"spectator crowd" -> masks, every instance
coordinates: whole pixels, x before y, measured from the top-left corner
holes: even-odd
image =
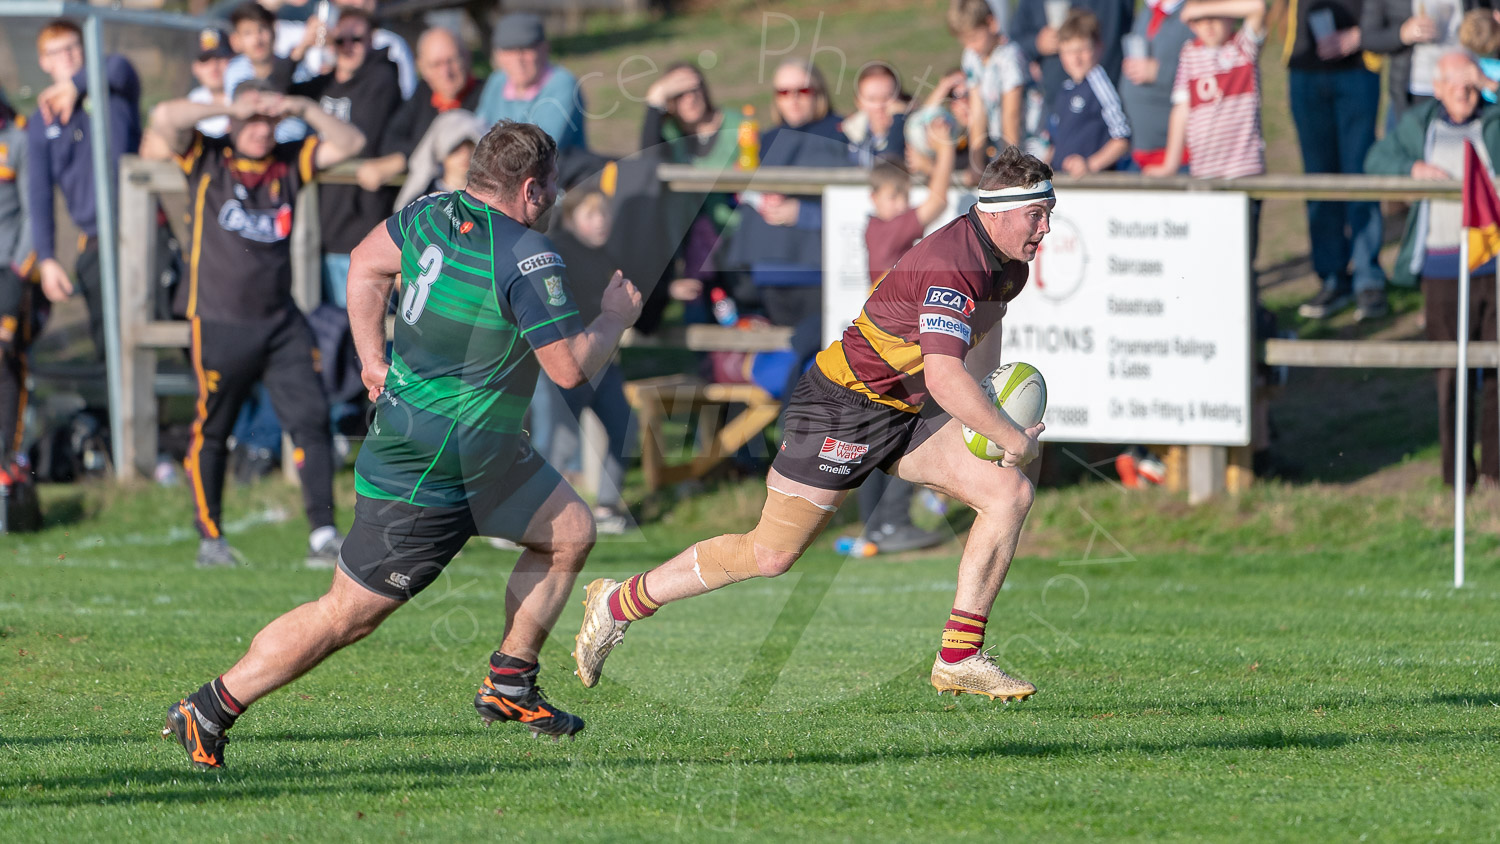
[[[337,7],[294,0],[263,0],[234,7],[224,28],[201,31],[191,69],[198,86],[141,118],[141,81],[123,56],[104,57],[107,91],[90,91],[78,25],[54,20],[38,37],[36,61],[50,79],[30,117],[15,113],[0,88],[0,465],[10,466],[19,447],[25,352],[52,303],[80,294],[87,306],[94,351],[104,352],[90,110],[107,109],[109,166],[129,152],[178,162],[187,178],[191,216],[178,239],[161,213],[163,272],[181,275],[170,311],[193,322],[193,360],[200,395],[186,467],[197,508],[204,565],[233,562],[217,522],[230,439],[242,465],[273,461],[285,422],[308,490],[309,564],[331,565],[337,551],[327,477],[363,418],[358,376],[340,338],[351,253],[364,235],[402,205],[428,192],[462,190],[476,141],[500,119],[535,123],[558,143],[558,181],[565,193],[551,231],[583,300],[619,266],[649,294],[640,329],[652,331],[674,299],[687,321],[765,321],[794,329],[791,353],[742,370],[779,396],[821,345],[822,207],[817,193],[664,194],[654,165],[669,161],[710,169],[851,166],[869,170],[873,208],[868,241],[872,283],[938,218],[941,201],[908,202],[912,174],[973,185],[987,160],[1005,145],[1020,145],[1071,177],[1107,171],[1226,180],[1265,172],[1259,57],[1271,30],[1284,28],[1289,106],[1305,172],[1455,177],[1463,139],[1474,141],[1490,167],[1500,140],[1492,106],[1500,85],[1500,18],[1477,0],[1200,0],[951,0],[944,20],[954,39],[955,66],[916,99],[894,66],[871,60],[856,72],[852,114],[839,114],[827,78],[810,62],[788,61],[769,74],[772,106],[764,120],[715,101],[706,71],[688,62],[665,67],[647,91],[639,154],[615,161],[591,150],[580,79],[552,58],[542,19],[522,12],[500,17],[487,47],[488,77],[476,77],[474,56],[457,33],[434,27],[408,43],[381,25],[376,0],[351,0]],[[1359,320],[1385,317],[1387,274],[1378,261],[1384,222],[1377,202],[1308,201],[1306,213],[1319,292],[1298,310],[1305,319],[1325,319],[1352,306]],[[564,391],[541,379],[532,409],[535,444],[565,472],[580,470],[573,426],[582,407],[594,408],[609,437],[597,516],[602,530],[624,530],[627,516],[619,495],[631,424],[618,365],[588,385]],[[1413,204],[1394,280],[1432,282],[1427,327],[1434,338],[1451,338],[1456,212],[1443,202]],[[289,299],[290,243],[296,189],[328,166],[358,157],[357,183],[324,186],[318,203],[323,305],[305,317]],[[866,532],[885,548],[916,547],[937,539],[910,526],[908,493],[894,483],[865,502]],[[60,262],[54,208],[56,196],[81,236],[73,268]],[[1493,295],[1476,298],[1475,330],[1494,331]],[[1494,484],[1497,451],[1489,444],[1480,472]],[[1380,63],[1386,66],[1386,124],[1381,127]],[[1489,377],[1482,404],[1493,415],[1495,378]],[[1261,205],[1252,202],[1252,265]],[[1452,393],[1452,372],[1439,380],[1443,397]]]

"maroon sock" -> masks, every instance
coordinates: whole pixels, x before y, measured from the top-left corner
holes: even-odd
[[[631,577],[610,596],[609,605],[613,618],[618,621],[636,621],[654,615],[661,605],[649,596],[645,583],[645,573]]]
[[[980,652],[983,646],[985,626],[987,622],[986,616],[965,612],[954,608],[944,629],[940,654],[944,662],[954,663]]]

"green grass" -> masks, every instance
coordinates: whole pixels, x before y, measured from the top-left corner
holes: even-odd
[[[1169,495],[1121,495],[1103,483],[1043,492],[991,626],[990,645],[1042,691],[1023,705],[934,696],[925,677],[954,586],[956,542],[930,555],[844,563],[820,546],[793,573],[673,606],[633,629],[593,691],[572,679],[567,649],[580,615],[574,600],[542,659],[550,698],[590,721],[578,743],[533,742],[516,724],[482,729],[469,703],[499,630],[504,578],[514,556],[472,544],[436,585],[369,638],[251,710],[233,732],[226,773],[191,772],[180,750],[156,737],[166,705],[226,668],[270,618],[323,592],[328,576],[298,568],[302,532],[291,491],[274,483],[232,496],[233,537],[254,565],[231,571],[195,571],[182,491],[51,490],[52,514],[76,521],[0,545],[0,826],[7,840],[455,838],[466,835],[563,840],[783,838],[993,840],[1003,833],[1038,838],[1474,839],[1494,837],[1497,619],[1500,545],[1492,526],[1471,541],[1470,589],[1451,590],[1444,498],[1433,491],[1358,496],[1321,487],[1260,486],[1244,497],[1190,510]],[[585,576],[629,574],[716,530],[743,529],[760,501],[753,484],[723,486],[670,509],[643,534],[599,545]]]

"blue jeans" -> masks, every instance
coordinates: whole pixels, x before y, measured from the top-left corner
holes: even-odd
[[[1291,69],[1288,75],[1289,97],[1305,173],[1363,173],[1365,155],[1374,142],[1380,94],[1379,76],[1361,68],[1321,71]],[[1383,238],[1383,222],[1377,202],[1307,201],[1306,206],[1314,270],[1325,285],[1348,289],[1351,275],[1354,291],[1383,290],[1387,280],[1378,260]]]
[[[351,261],[351,254],[324,254],[322,261],[322,275],[323,301],[333,304],[340,308],[347,308],[347,282]]]

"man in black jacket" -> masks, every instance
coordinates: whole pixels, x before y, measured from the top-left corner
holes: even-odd
[[[334,71],[293,87],[292,93],[317,101],[324,112],[358,128],[366,138],[380,138],[401,103],[397,69],[383,52],[370,49],[372,23],[368,14],[358,9],[345,9],[329,37],[336,54]],[[328,185],[319,192],[319,213],[323,252],[324,299],[343,308],[350,253],[373,227],[389,216],[394,199],[394,189],[368,191],[353,185]]]
[[[414,95],[402,105],[390,121],[374,152],[378,154],[360,166],[357,177],[361,187],[373,191],[407,170],[408,158],[439,114],[458,108],[475,111],[484,84],[471,73],[471,56],[451,30],[436,27],[424,31],[417,44],[417,68],[421,80]]]

